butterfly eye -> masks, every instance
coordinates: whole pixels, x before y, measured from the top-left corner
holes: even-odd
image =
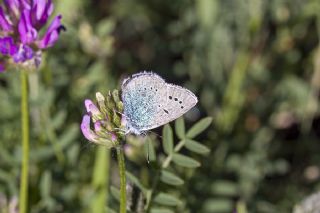
[[[170,101],[172,98],[172,96],[169,96]]]
[[[178,99],[176,98],[173,99],[176,101],[178,101]]]

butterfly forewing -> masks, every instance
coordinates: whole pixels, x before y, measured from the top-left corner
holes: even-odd
[[[140,131],[145,129],[149,129],[153,126],[154,122],[154,118],[157,112],[159,106],[157,104],[161,98],[160,93],[161,88],[165,88],[165,83],[163,79],[151,73],[145,73],[143,74],[134,75],[131,79],[125,81],[122,87],[122,97],[124,104],[124,114],[132,127]]]

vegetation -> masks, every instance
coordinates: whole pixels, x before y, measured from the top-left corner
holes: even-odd
[[[178,0],[174,1],[138,0],[130,1],[70,0],[55,2],[55,14],[62,14],[62,23],[67,30],[60,34],[58,42],[44,54],[39,71],[28,75],[29,94],[30,136],[28,212],[119,212],[119,182],[116,149],[109,149],[88,142],[80,132],[81,116],[86,112],[82,102],[88,98],[94,100],[97,91],[107,96],[109,90],[120,89],[121,80],[131,74],[144,70],[152,70],[170,82],[186,87],[195,93],[199,99],[198,105],[181,119],[147,133],[146,137],[127,136],[124,147],[127,176],[127,202],[128,212],[150,212],[154,213],[187,212],[211,213],[220,212],[292,212],[295,206],[308,196],[319,190],[320,168],[319,140],[320,132],[319,101],[320,77],[320,0],[272,0],[268,1],[258,0],[237,1],[233,0]],[[6,212],[9,203],[17,205],[19,194],[22,157],[20,107],[21,96],[19,70],[10,69],[0,75],[0,210]]]

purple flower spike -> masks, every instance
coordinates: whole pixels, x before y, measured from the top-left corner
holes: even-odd
[[[12,31],[12,27],[8,20],[7,20],[6,16],[2,7],[0,5],[0,27],[3,31],[7,32]]]
[[[90,119],[91,119],[89,115],[84,115],[82,121],[81,126],[81,130],[83,134],[86,139],[92,142],[97,142],[99,137],[98,136],[98,135],[93,132],[90,128]]]
[[[35,13],[35,17],[36,21],[35,25],[39,25],[39,27],[43,26],[45,24],[52,13],[54,8],[53,4],[51,0],[34,0],[34,5],[33,12]]]
[[[61,24],[62,15],[60,15],[54,18],[48,29],[42,29],[47,23],[53,12],[54,7],[52,0],[3,0],[0,4],[0,58],[6,65],[6,61],[10,58],[16,63],[21,65],[29,69],[35,69],[39,67],[42,60],[41,58],[43,49],[53,46],[59,37],[60,30],[65,28]],[[40,31],[44,32],[42,37],[38,36]]]
[[[0,53],[4,55],[9,55],[11,56],[15,54],[18,50],[17,46],[14,43],[13,38],[9,37],[3,37],[5,38],[0,38]]]
[[[65,28],[61,25],[61,20],[62,16],[60,15],[56,17],[55,18],[52,22],[47,31],[43,37],[40,41],[39,44],[39,48],[44,49],[53,46],[56,41],[58,40],[60,31]]]
[[[20,35],[22,43],[27,44],[31,43],[37,39],[37,32],[35,28],[34,29],[31,23],[31,15],[29,10],[24,10],[21,16],[18,28],[19,30]]]

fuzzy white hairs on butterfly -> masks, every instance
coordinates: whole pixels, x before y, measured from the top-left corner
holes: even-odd
[[[167,83],[161,77],[154,73],[150,72],[142,72],[133,75],[129,78],[125,79],[122,84],[122,99],[124,106],[123,118],[127,133],[133,133],[139,135],[144,131],[156,128],[178,118],[188,111],[197,104],[198,100],[196,96],[189,90],[179,86]]]

